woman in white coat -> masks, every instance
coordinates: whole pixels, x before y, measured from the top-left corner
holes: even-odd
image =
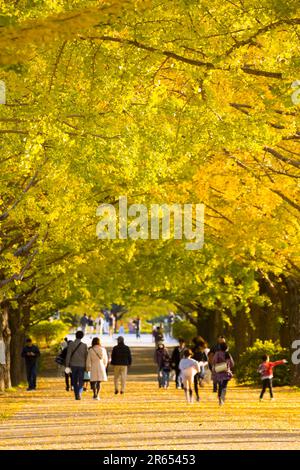
[[[93,397],[96,401],[100,399],[99,395],[101,382],[109,380],[107,378],[106,369],[108,362],[108,358],[107,353],[105,348],[101,347],[99,338],[95,337],[92,341],[92,345],[89,349],[86,364],[86,370],[90,372],[90,380],[92,389],[94,393]]]
[[[180,361],[179,366],[181,373],[181,377],[184,388],[186,399],[188,403],[193,403],[193,395],[192,386],[194,382],[194,378],[196,374],[200,372],[200,363],[195,360],[191,358],[193,353],[190,349],[186,349],[183,353],[183,357]]]

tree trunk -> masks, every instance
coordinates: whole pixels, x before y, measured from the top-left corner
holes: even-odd
[[[11,335],[8,321],[9,317],[9,304],[5,301],[0,304],[0,341],[3,349],[4,355],[4,360],[5,364],[0,364],[0,391],[3,391],[11,386],[10,375],[10,345]]]
[[[25,372],[24,361],[21,357],[22,350],[24,345],[25,335],[23,331],[17,331],[12,334],[11,341],[11,348],[10,346],[11,354],[11,365],[10,369],[12,386],[15,386],[26,379]]]
[[[284,281],[286,288],[285,295],[283,295],[282,300],[283,313],[288,316],[289,338],[289,346],[292,355],[294,351],[292,347],[292,343],[296,340],[300,340],[300,280],[292,277],[285,277]],[[291,384],[293,385],[300,386],[300,364],[295,364],[291,363]]]
[[[235,359],[238,360],[239,356],[243,353],[250,344],[249,339],[248,330],[249,326],[249,322],[246,314],[243,309],[238,311],[237,312],[233,322],[233,327],[232,331],[235,343],[235,355],[236,355]]]
[[[16,386],[26,378],[24,361],[21,356],[22,349],[24,345],[25,336],[28,329],[29,319],[29,314],[30,310],[27,306],[22,303],[20,303],[17,309],[10,309],[9,324],[11,332],[11,342],[10,351],[11,363],[10,367],[11,381],[13,386]]]
[[[197,308],[197,330],[198,334],[204,338],[208,343],[210,345],[214,344],[219,333],[222,333],[221,324],[222,322],[220,313],[217,310],[215,311],[205,309],[202,307]]]

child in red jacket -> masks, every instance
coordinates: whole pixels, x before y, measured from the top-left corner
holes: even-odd
[[[261,375],[262,383],[262,390],[260,396],[260,401],[262,401],[263,396],[267,388],[269,388],[270,396],[271,399],[273,399],[272,381],[273,377],[273,368],[278,365],[282,365],[288,362],[285,359],[273,362],[270,362],[269,357],[268,355],[263,355],[262,360],[263,358],[263,363],[259,365],[258,371]]]

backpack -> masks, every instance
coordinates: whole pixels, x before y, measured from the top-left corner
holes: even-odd
[[[55,358],[55,362],[59,365],[65,365],[66,356],[67,354],[67,349],[68,349],[67,347],[63,349]]]

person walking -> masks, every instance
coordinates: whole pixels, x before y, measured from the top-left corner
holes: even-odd
[[[173,335],[173,330],[172,332],[174,321],[175,323],[175,315],[171,310],[171,313],[170,311],[167,319],[168,323],[168,333],[171,338]]]
[[[21,354],[21,355],[25,360],[26,371],[28,386],[27,391],[31,391],[36,389],[37,369],[37,361],[40,356],[40,352],[38,346],[34,345],[31,338],[27,338]]]
[[[114,376],[115,394],[119,394],[119,381],[121,384],[121,394],[125,393],[126,380],[128,368],[132,363],[132,359],[131,352],[128,346],[124,344],[124,339],[121,335],[117,339],[118,344],[113,348],[111,356],[111,363],[114,367]]]
[[[165,346],[162,342],[158,343],[158,344],[154,354],[154,360],[157,365],[158,369],[158,382],[159,388],[162,388],[167,389],[169,385],[169,377],[171,369],[171,359],[168,351],[165,347]]]
[[[156,330],[152,331],[154,332],[152,333],[155,341],[155,347],[157,348],[159,343],[163,342],[164,341],[164,337],[163,330],[161,326],[157,326]]]
[[[88,317],[86,313],[83,313],[85,314],[81,317],[80,322],[80,326],[83,333],[84,334],[85,334],[86,328],[88,325],[88,321],[89,321]]]
[[[199,385],[203,387],[203,381],[205,374],[205,367],[208,363],[208,358],[205,351],[207,350],[205,341],[201,339],[195,345],[193,352],[192,358],[198,362],[199,364],[200,370],[194,377],[194,388],[196,396],[197,401],[200,401],[199,392]]]
[[[196,360],[191,358],[193,352],[189,349],[185,349],[183,353],[183,357],[179,363],[179,367],[181,372],[181,376],[184,388],[187,403],[193,403],[193,388],[194,378],[196,374],[200,372],[200,365]]]
[[[108,356],[105,348],[101,346],[100,339],[96,337],[97,338],[93,338],[91,348],[89,348],[87,357],[86,366],[86,370],[90,372],[90,379],[91,387],[93,391],[93,399],[100,400],[99,394],[100,392],[101,382],[105,382],[108,380],[107,377],[106,368],[108,364]]]
[[[65,383],[66,387],[66,391],[72,390],[73,388],[72,379],[72,375],[69,371],[67,374],[65,370],[66,366],[66,359],[67,355],[68,347],[72,342],[71,340],[67,340],[67,344],[56,359],[56,362],[62,366],[63,366],[64,371]]]
[[[125,333],[125,329],[122,321],[120,321],[120,324],[118,332],[119,335],[124,335]]]
[[[134,322],[135,326],[135,330],[136,336],[137,339],[141,337],[141,320],[139,316],[138,316]]]
[[[220,344],[220,350],[215,353],[213,359],[213,367],[214,375],[218,388],[218,397],[220,406],[225,403],[225,398],[227,389],[228,381],[234,376],[231,370],[234,365],[233,357],[229,354],[227,346],[225,342]]]
[[[88,318],[88,322],[87,324],[88,328],[88,332],[89,334],[93,334],[94,328],[94,321],[91,315]]]
[[[274,399],[273,394],[273,368],[279,365],[282,365],[287,363],[286,359],[270,362],[269,356],[264,354],[262,358],[263,362],[258,366],[258,371],[261,375],[262,385],[262,389],[260,395],[260,401],[262,401],[265,392],[267,388],[269,389],[270,397],[271,401],[272,400]]]
[[[95,318],[95,322],[96,334],[101,336],[103,335],[104,321],[104,320],[101,314],[99,313],[96,319]]]
[[[116,321],[115,315],[112,313],[111,313],[108,320],[109,332],[110,337],[112,338],[115,331]]]
[[[68,348],[66,360],[66,367],[67,369],[71,368],[73,385],[75,398],[77,400],[81,400],[82,391],[83,391],[84,378],[84,374],[86,366],[87,352],[87,345],[81,341],[84,335],[82,331],[76,331],[76,338],[74,342],[71,342]]]
[[[208,356],[208,364],[212,374],[213,388],[213,392],[217,394],[217,387],[218,389],[217,380],[214,371],[213,366],[213,362],[214,356],[216,352],[221,350],[221,345],[226,342],[225,338],[222,334],[217,337],[217,343],[212,346],[209,351]]]
[[[175,347],[172,353],[171,360],[171,365],[172,367],[175,371],[175,385],[177,389],[181,389],[182,388],[182,384],[180,374],[179,364],[181,359],[183,358],[183,354],[185,347],[185,342],[183,338],[178,338],[179,345]]]

